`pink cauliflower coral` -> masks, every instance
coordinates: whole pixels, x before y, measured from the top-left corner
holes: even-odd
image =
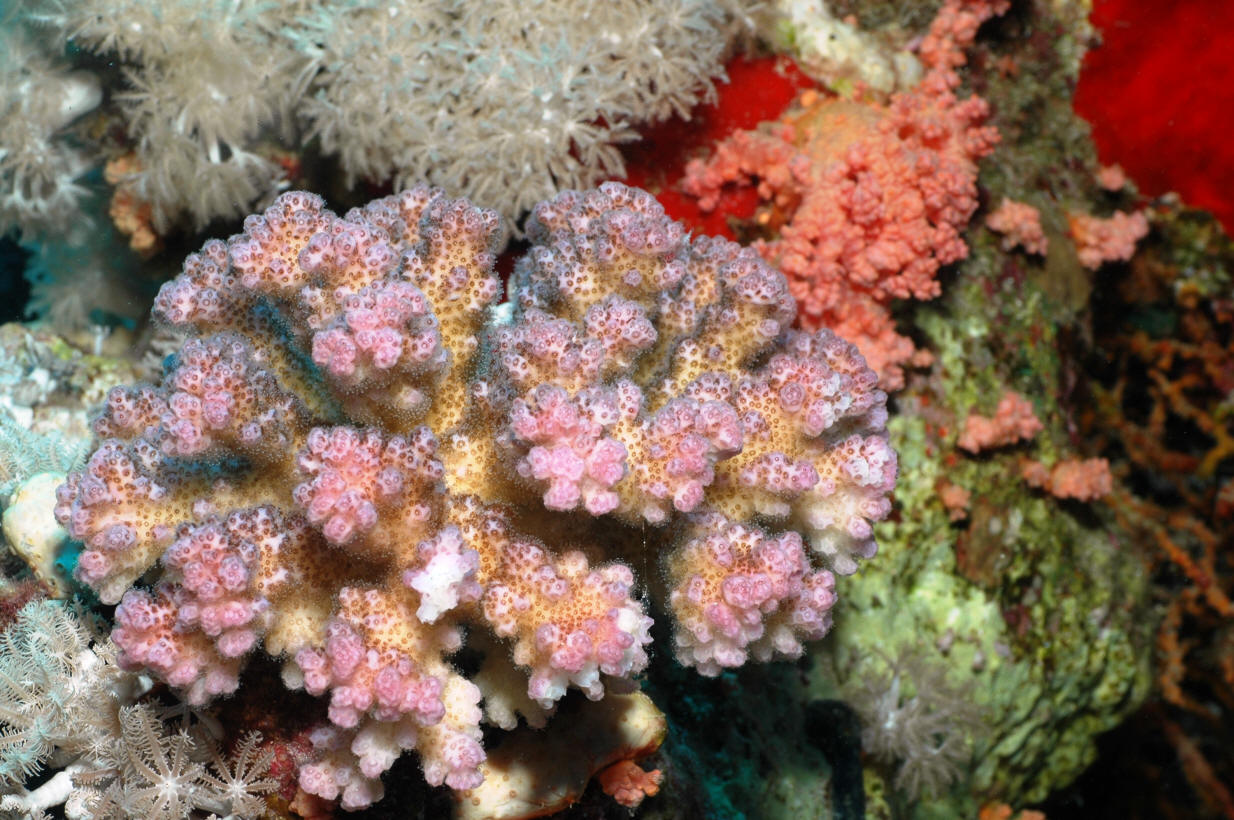
[[[117,604],[115,637],[125,666],[150,669],[199,703],[237,688],[245,661],[258,648],[284,661],[284,681],[329,703],[299,778],[303,790],[354,809],[381,798],[380,776],[405,749],[418,752],[428,782],[471,790],[485,777],[480,721],[509,726],[515,708],[539,726],[570,686],[601,699],[609,680],[630,678],[646,667],[650,620],[632,569],[663,557],[668,586],[658,604],[677,617],[677,658],[709,675],[754,658],[794,657],[829,628],[835,571],[850,572],[875,550],[871,524],[887,515],[897,464],[884,434],[886,397],[857,350],[825,329],[811,334],[788,329],[796,310],[783,277],[754,252],[723,240],[688,237],[647,193],[611,183],[589,193],[566,192],[536,208],[527,231],[534,244],[516,266],[507,303],[497,307],[498,215],[422,186],[337,216],[311,193],[286,193],[228,242],[210,241],[157,296],[155,314],[191,336],[167,364],[162,384],[114,389],[95,428],[101,441],[86,467],[59,489],[57,516],[85,546],[77,573],[105,602]],[[465,642],[484,660],[470,680],[449,661]]]
[[[760,254],[781,267],[798,302],[804,327],[827,327],[855,343],[889,390],[903,386],[902,365],[914,356],[912,341],[896,333],[887,305],[894,299],[931,299],[940,293],[935,276],[940,266],[965,258],[968,250],[961,235],[977,205],[976,163],[996,145],[998,132],[983,124],[989,108],[981,98],[958,99],[954,92],[960,81],[954,69],[966,62],[963,51],[973,40],[981,22],[1006,9],[1006,1],[948,0],[919,48],[927,73],[915,89],[894,95],[885,106],[871,100],[850,101],[808,92],[783,121],[759,130],[739,133],[719,144],[711,157],[690,163],[682,186],[698,199],[703,209],[715,208],[724,185],[757,183],[759,194],[784,215],[779,237],[756,244]]]

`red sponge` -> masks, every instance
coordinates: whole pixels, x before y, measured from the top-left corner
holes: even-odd
[[[1234,143],[1228,139],[1234,128],[1234,83],[1230,83],[1230,32],[1234,30],[1234,5],[1224,0],[1193,0],[1184,4],[1168,0],[1096,0],[1091,19],[1101,32],[1102,44],[1087,53],[1075,98],[1075,109],[1091,123],[1102,162],[1120,164],[1146,194],[1155,195],[1173,190],[1179,192],[1187,204],[1211,210],[1230,231],[1234,231]]]

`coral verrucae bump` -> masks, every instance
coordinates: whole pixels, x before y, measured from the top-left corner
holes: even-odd
[[[380,776],[406,748],[418,751],[428,781],[468,790],[480,781],[482,717],[509,728],[516,710],[538,725],[571,685],[600,699],[607,679],[629,678],[646,667],[650,620],[632,569],[662,560],[667,580],[655,603],[675,615],[677,659],[710,675],[753,658],[794,657],[829,628],[835,578],[875,552],[871,525],[889,512],[897,462],[884,434],[886,397],[855,348],[825,329],[808,334],[790,328],[796,309],[783,277],[753,251],[721,239],[690,237],[645,192],[611,182],[590,193],[567,192],[537,206],[527,228],[533,246],[517,264],[503,305],[493,267],[501,225],[497,214],[422,186],[336,216],[312,193],[286,193],[227,242],[209,241],[160,292],[154,313],[191,336],[167,363],[163,383],[114,389],[95,428],[100,441],[88,465],[59,489],[57,516],[85,546],[76,574],[117,608],[114,636],[126,666],[152,670],[197,704],[236,689],[245,659],[258,649],[284,660],[284,681],[328,700],[328,720],[312,735],[318,756],[300,769],[301,788],[354,809],[381,798]],[[465,639],[484,661],[470,680],[448,662]],[[135,585],[158,564],[154,588]]]

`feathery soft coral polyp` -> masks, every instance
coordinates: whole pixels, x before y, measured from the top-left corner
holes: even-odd
[[[77,575],[117,607],[115,636],[124,665],[151,669],[198,703],[237,688],[246,658],[259,647],[283,660],[286,683],[328,700],[327,719],[313,735],[317,756],[300,770],[301,788],[352,809],[381,798],[380,776],[406,748],[418,751],[428,781],[470,790],[483,779],[482,718],[509,727],[513,707],[539,726],[571,685],[598,700],[610,679],[630,678],[646,667],[650,619],[631,568],[663,555],[669,586],[658,605],[677,616],[677,658],[707,675],[754,658],[794,657],[829,628],[836,572],[874,553],[871,523],[887,515],[897,464],[884,436],[886,398],[855,348],[824,329],[810,335],[789,329],[796,312],[784,278],[755,253],[724,240],[688,237],[648,194],[612,183],[588,193],[567,192],[537,207],[527,230],[534,245],[515,267],[508,302],[498,307],[494,268],[498,215],[422,186],[337,216],[311,193],[286,193],[228,242],[210,241],[157,296],[155,315],[191,336],[168,362],[163,383],[116,389],[95,426],[101,442],[86,467],[59,489],[57,515],[85,545]],[[484,661],[472,680],[449,663],[465,638]],[[135,583],[161,563],[153,590]]]

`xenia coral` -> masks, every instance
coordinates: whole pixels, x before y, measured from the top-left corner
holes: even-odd
[[[403,186],[422,179],[486,202],[513,221],[540,199],[623,172],[617,144],[635,139],[634,125],[686,113],[712,90],[736,33],[752,28],[749,0],[665,0],[661,2],[548,0],[531,7],[506,0],[481,5],[410,0],[316,0],[300,3],[206,3],[176,0],[151,5],[143,0],[28,0],[21,13],[53,36],[123,68],[125,84],[112,97],[135,155],[116,187],[123,204],[147,211],[157,233],[190,221],[199,229],[218,218],[236,218],[288,187],[286,158],[296,165],[310,140],[337,159],[350,186],[359,180]],[[16,110],[13,128],[21,127],[27,112]],[[46,115],[29,118],[43,127]]]
[[[354,809],[381,798],[380,776],[405,749],[417,749],[428,781],[466,790],[481,782],[480,718],[513,729],[516,711],[537,726],[571,685],[598,700],[608,678],[629,678],[645,668],[650,621],[631,569],[663,555],[667,583],[652,588],[674,616],[677,659],[709,675],[754,658],[795,657],[829,629],[835,571],[847,573],[875,551],[871,524],[888,514],[897,461],[885,438],[886,397],[855,348],[829,331],[791,331],[796,308],[783,277],[752,251],[725,240],[687,235],[647,193],[611,182],[588,194],[569,191],[535,207],[527,230],[534,244],[515,266],[507,302],[494,310],[499,287],[492,268],[501,228],[498,214],[421,186],[337,216],[311,193],[286,193],[228,242],[210,240],[156,298],[155,315],[191,335],[167,364],[163,383],[114,389],[95,428],[100,441],[88,465],[58,490],[57,516],[84,545],[76,575],[117,608],[114,635],[124,665],[151,669],[198,704],[235,689],[246,657],[258,648],[284,659],[287,685],[329,698],[329,721],[312,734],[318,757],[300,770],[301,788]],[[465,639],[485,660],[470,681],[447,661]],[[160,564],[153,590],[133,585]]]
[[[926,794],[937,796],[962,776],[964,765],[971,753],[964,736],[981,723],[981,707],[974,701],[971,683],[959,686],[948,679],[945,666],[931,661],[919,650],[905,650],[894,661],[884,658],[886,670],[873,674],[851,701],[862,721],[861,750],[883,765],[895,768],[895,785],[915,800]]]
[[[14,227],[28,239],[64,231],[73,220],[80,217],[80,204],[88,189],[77,181],[90,169],[91,157],[61,132],[73,121],[97,106],[103,97],[99,82],[87,72],[72,71],[65,62],[43,53],[37,38],[0,14],[5,30],[0,31],[0,234]]]
[[[188,818],[195,809],[216,816],[258,817],[265,807],[263,795],[273,789],[274,781],[265,776],[272,757],[258,750],[261,736],[251,733],[238,742],[234,758],[224,759],[206,729],[207,723],[191,710],[178,709],[180,720],[167,720],[169,709],[141,699],[151,681],[117,667],[115,645],[97,635],[92,622],[60,602],[38,600],[25,605],[0,637],[0,720],[4,742],[0,747],[0,814],[6,817],[50,817],[52,807],[63,806],[63,816],[71,818],[108,818],[115,817]],[[60,769],[29,791],[23,785],[45,768]]]
[[[337,153],[347,176],[379,180],[392,178],[398,187],[423,179],[491,205],[510,218],[564,189],[590,185],[624,171],[617,144],[635,139],[634,124],[687,114],[699,99],[712,94],[712,78],[723,77],[723,62],[734,32],[749,25],[750,0],[664,0],[652,4],[630,0],[548,0],[531,8],[510,0],[473,5],[423,1],[326,0],[298,21],[292,40],[317,73],[299,113],[328,152]]]
[[[689,164],[683,186],[705,210],[714,208],[725,185],[758,183],[759,194],[784,214],[779,237],[756,244],[762,254],[782,268],[801,307],[801,320],[806,327],[828,327],[856,344],[890,390],[903,385],[902,365],[915,353],[911,340],[896,333],[887,305],[894,299],[935,297],[941,292],[935,276],[940,266],[965,258],[968,249],[960,235],[977,206],[976,162],[991,151],[999,138],[994,128],[983,125],[989,106],[976,96],[961,100],[954,93],[960,81],[955,69],[966,61],[962,50],[971,43],[981,22],[1006,9],[1006,3],[948,0],[922,42],[918,53],[927,71],[915,89],[894,94],[885,106],[873,100],[849,100],[807,92],[800,107],[769,128],[736,134],[718,146],[712,157]]]

